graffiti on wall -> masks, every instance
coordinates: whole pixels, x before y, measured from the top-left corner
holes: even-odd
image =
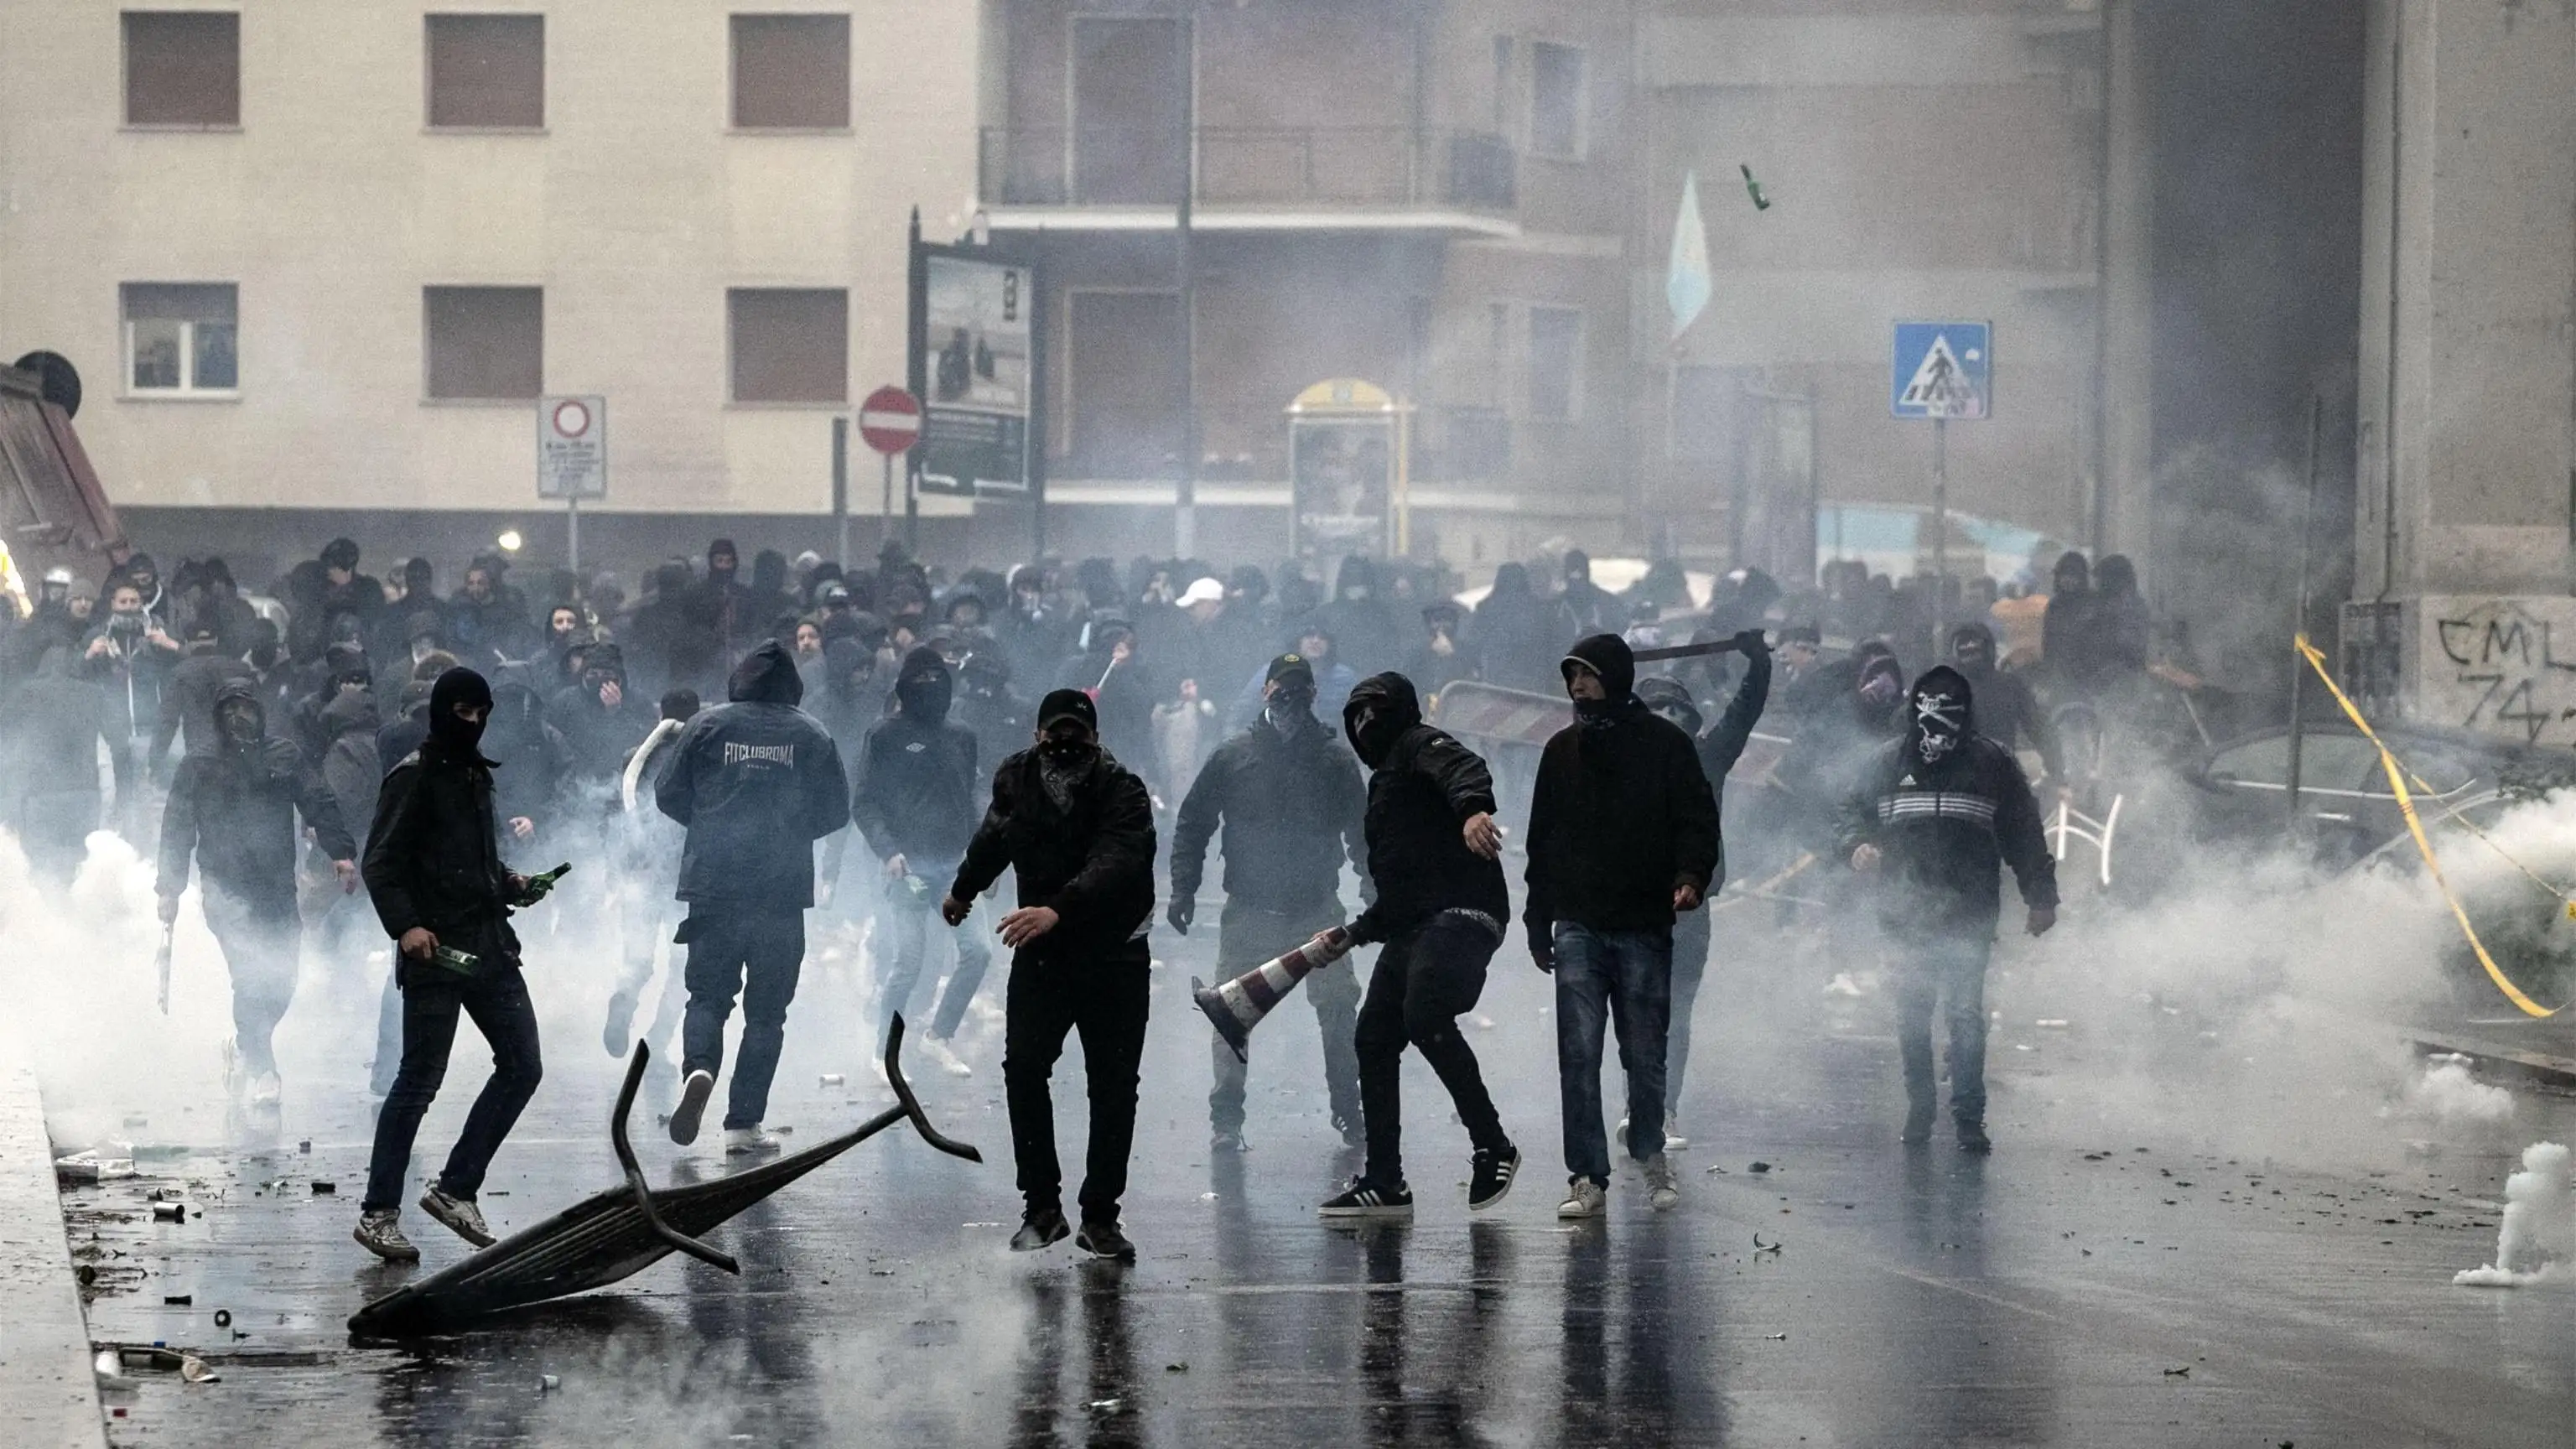
[[[2427,597],[2420,602],[2419,670],[2414,715],[2422,722],[2462,727],[2532,745],[2576,743],[2576,597]]]

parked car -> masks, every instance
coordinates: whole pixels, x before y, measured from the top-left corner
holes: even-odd
[[[2430,821],[2464,811],[2473,819],[2489,816],[2511,798],[2576,784],[2576,751],[2522,745],[2465,730],[2402,724],[2380,728],[2379,735],[2413,777],[2407,783],[2420,815]],[[2338,865],[2358,860],[2406,834],[2406,825],[2375,746],[2347,723],[2307,725],[2302,743],[2299,817],[2318,857]],[[2195,833],[2200,839],[2252,844],[2281,840],[2287,831],[2290,740],[2287,726],[2272,726],[2227,741],[2205,753],[2183,776],[2195,793]]]

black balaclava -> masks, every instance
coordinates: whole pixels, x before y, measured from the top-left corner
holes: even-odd
[[[1345,734],[1362,763],[1374,769],[1383,764],[1399,738],[1421,719],[1419,698],[1410,680],[1398,673],[1390,672],[1372,676],[1354,687],[1343,709]]]
[[[1994,672],[1996,642],[1990,629],[1980,623],[1971,622],[1959,625],[1951,631],[1950,644],[1954,665],[1974,682]]]
[[[1263,718],[1279,735],[1292,736],[1315,721],[1316,682],[1311,665],[1301,655],[1284,655],[1273,661],[1268,670],[1265,685],[1276,685],[1264,702]]]
[[[431,741],[447,752],[460,755],[473,755],[480,743],[493,701],[492,689],[483,676],[473,670],[460,666],[443,671],[432,686],[428,722]],[[484,721],[470,721],[456,716],[455,709],[460,705],[481,707],[485,712]]]
[[[936,648],[920,646],[913,649],[903,661],[894,692],[900,704],[902,717],[928,725],[938,725],[947,718],[953,698],[953,679],[944,658]]]
[[[1060,812],[1072,809],[1072,785],[1098,757],[1096,705],[1086,691],[1060,688],[1043,697],[1039,712],[1041,742],[1036,749],[1041,787]]]
[[[1936,666],[1917,680],[1909,694],[1904,720],[1905,734],[1903,748],[1909,760],[1928,766],[1938,766],[1958,751],[1973,733],[1972,692],[1968,679],[1950,666]]]
[[[720,585],[732,582],[739,568],[739,555],[731,539],[712,540],[707,553],[707,572],[709,580]],[[720,558],[724,560],[722,565],[717,564]]]

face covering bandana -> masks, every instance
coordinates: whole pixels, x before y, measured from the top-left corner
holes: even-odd
[[[1070,811],[1072,804],[1072,787],[1096,752],[1096,746],[1084,740],[1049,739],[1039,750],[1040,779],[1047,796],[1059,811]]]
[[[1914,705],[1917,753],[1925,764],[1937,764],[1955,750],[1965,736],[1967,711],[1963,702],[1949,693],[1927,692],[1916,698]]]
[[[1283,736],[1292,734],[1304,723],[1312,719],[1313,694],[1303,691],[1282,689],[1265,703],[1264,718],[1271,727]]]
[[[263,730],[258,712],[253,708],[245,705],[229,705],[221,713],[221,722],[224,736],[236,746],[247,746],[258,742]]]

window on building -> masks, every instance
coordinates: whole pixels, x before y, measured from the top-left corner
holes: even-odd
[[[426,16],[427,112],[430,127],[532,129],[545,125],[544,62],[544,17],[531,14],[435,14]]]
[[[739,403],[844,403],[848,400],[847,363],[847,293],[837,289],[732,289],[728,294],[732,400]]]
[[[1578,410],[1583,316],[1578,309],[1534,306],[1529,309],[1528,390],[1529,416],[1544,420],[1572,420]]]
[[[1067,377],[1072,465],[1097,478],[1166,478],[1177,467],[1187,429],[1180,401],[1182,390],[1183,324],[1179,297],[1171,292],[1072,291],[1068,308]]]
[[[1740,378],[1734,369],[1702,365],[1681,365],[1673,371],[1670,440],[1671,455],[1676,461],[1721,462],[1730,460],[1733,444],[1733,419],[1742,395]]]
[[[235,11],[129,11],[122,14],[125,67],[125,121],[131,126],[237,127],[240,123],[239,16]]]
[[[543,291],[535,287],[449,287],[424,288],[424,319],[426,395],[433,400],[532,400],[543,392]]]
[[[1508,134],[1512,127],[1513,99],[1517,88],[1515,82],[1515,40],[1505,34],[1493,38],[1493,77],[1492,122],[1497,131]]]
[[[1537,155],[1563,159],[1579,159],[1585,154],[1585,78],[1584,53],[1576,47],[1535,41],[1530,46],[1529,150]]]
[[[837,130],[851,126],[850,22],[847,14],[738,14],[731,17],[733,77],[732,125],[739,129]]]
[[[137,394],[232,394],[238,389],[237,290],[234,284],[129,283],[120,288],[127,363],[128,391]]]

